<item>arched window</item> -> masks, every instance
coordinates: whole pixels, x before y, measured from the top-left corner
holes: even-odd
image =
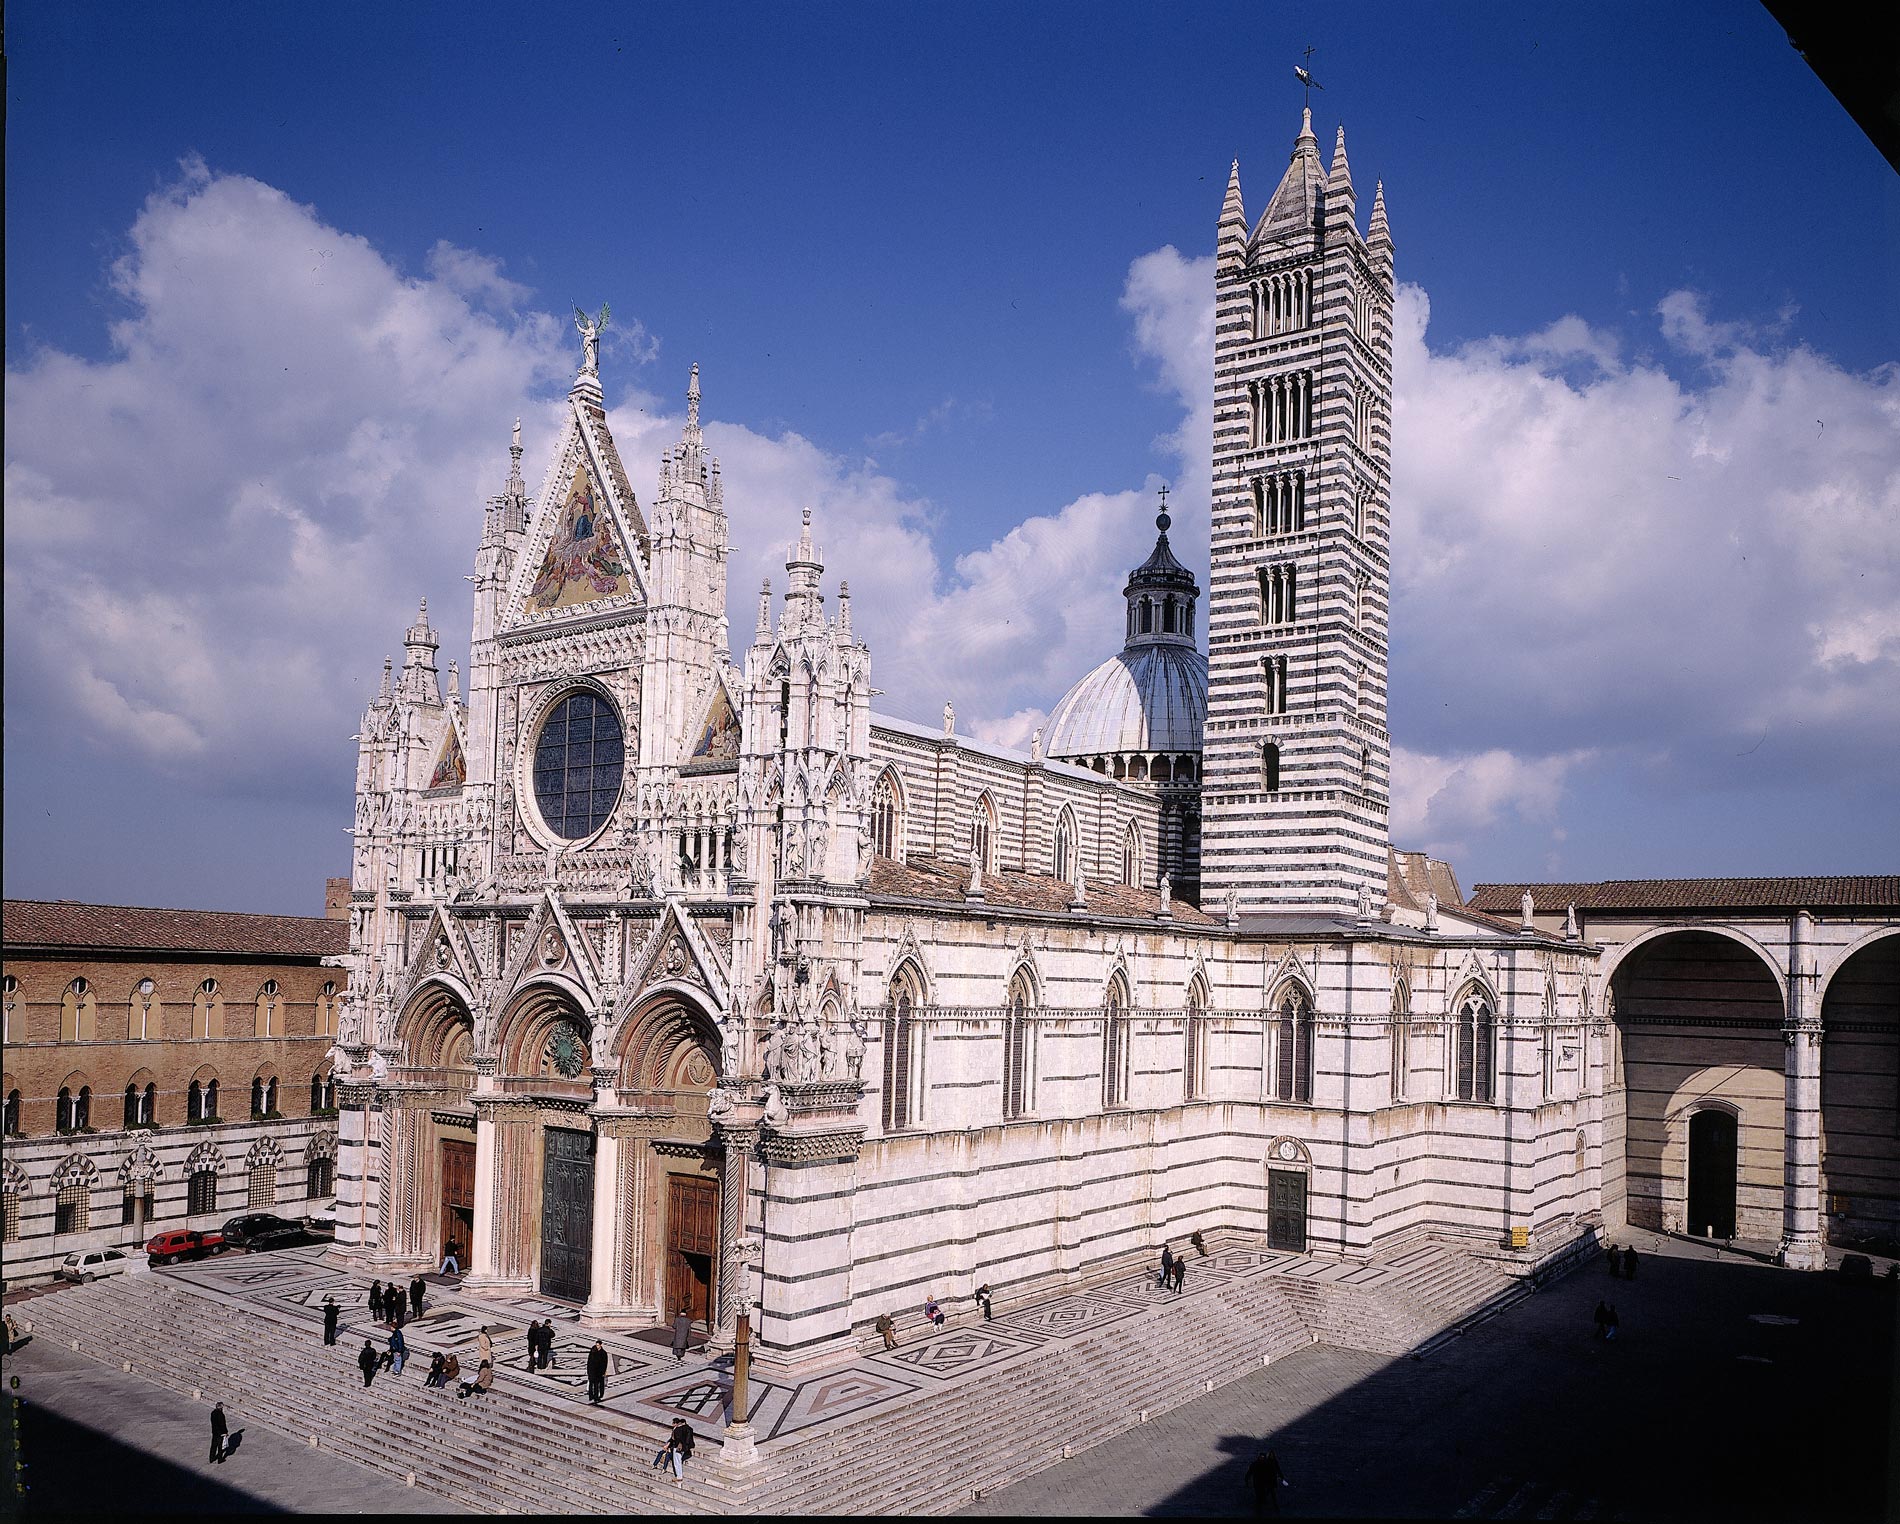
[[[282,1035],[279,1019],[281,988],[275,978],[264,981],[256,998],[256,1016],[255,1033],[260,1036]]]
[[[1495,1015],[1487,998],[1475,988],[1468,991],[1458,1003],[1455,1013],[1455,1060],[1454,1095],[1457,1100],[1492,1103],[1494,1091]]]
[[[1548,1100],[1555,1095],[1557,1084],[1557,1059],[1556,1036],[1557,1010],[1554,990],[1546,985],[1541,1018],[1540,1047],[1543,1097]]]
[[[223,999],[215,979],[205,979],[193,997],[192,1038],[210,1038],[224,1036]]]
[[[247,1204],[253,1208],[273,1206],[276,1201],[276,1168],[272,1165],[261,1164],[251,1167],[248,1173]]]
[[[61,1132],[70,1132],[74,1126],[74,1099],[70,1087],[62,1086],[57,1093],[56,1102],[56,1129]]]
[[[1103,1097],[1104,1109],[1127,1105],[1130,1062],[1130,1037],[1128,1019],[1129,996],[1125,981],[1119,971],[1109,980],[1104,999]]]
[[[1264,792],[1277,792],[1280,788],[1280,749],[1277,743],[1269,741],[1262,744],[1261,753],[1261,785]]]
[[[189,1215],[198,1215],[217,1211],[218,1175],[215,1167],[204,1163],[192,1170],[188,1178],[187,1210]]]
[[[251,1089],[250,1112],[253,1118],[263,1115],[265,1108],[265,1087],[262,1075],[254,1077]]]
[[[11,1043],[14,1039],[12,1024],[13,1013],[17,1001],[19,986],[17,978],[11,974],[0,975],[0,1042]]]
[[[1262,479],[1255,477],[1252,482],[1253,510],[1253,531],[1256,538],[1264,538],[1269,531],[1266,490]]]
[[[265,1089],[265,1114],[270,1117],[279,1114],[279,1083],[275,1076],[268,1079]]]
[[[68,1042],[96,1040],[96,998],[87,979],[80,977],[73,979],[61,997],[61,1041]]]
[[[305,1197],[314,1200],[325,1200],[335,1194],[334,1175],[334,1161],[325,1155],[309,1158],[306,1165]]]
[[[162,1003],[157,996],[155,981],[148,976],[138,981],[129,997],[128,1008],[128,1037],[132,1040],[154,1039],[163,1035]]]
[[[337,1035],[338,993],[335,981],[326,981],[322,987],[316,1003],[316,1036],[333,1036]]]
[[[1285,1102],[1308,1103],[1312,1100],[1313,1034],[1313,1012],[1304,990],[1292,985],[1281,998],[1275,1017],[1276,1098]]]
[[[1124,832],[1121,872],[1121,881],[1125,886],[1134,887],[1142,885],[1142,855],[1140,834],[1135,824],[1131,822]]]
[[[187,1120],[195,1121],[202,1120],[205,1115],[202,1086],[198,1080],[194,1079],[189,1083],[187,1090]]]
[[[900,802],[894,774],[888,768],[880,777],[874,789],[872,803],[872,846],[875,853],[891,860],[898,860],[900,836]]]
[[[1208,1000],[1207,988],[1198,975],[1188,988],[1184,1026],[1184,1099],[1192,1100],[1207,1094],[1207,1083],[1204,1027]]]
[[[975,860],[985,874],[994,871],[993,845],[996,833],[996,811],[989,796],[986,792],[978,800],[972,816],[970,845]]]
[[[1390,1046],[1390,1095],[1394,1102],[1402,1101],[1406,1097],[1409,1060],[1410,993],[1404,978],[1395,982],[1392,998]]]
[[[82,1179],[62,1185],[57,1192],[54,1230],[56,1234],[73,1232],[82,1233],[89,1230],[90,1184]]]
[[[143,1120],[141,1103],[142,1099],[141,1093],[135,1085],[128,1084],[123,1094],[123,1127],[129,1129],[137,1126]]]
[[[21,1135],[21,1114],[22,1100],[21,1093],[16,1087],[7,1091],[4,1104],[4,1136],[16,1137]]]
[[[1024,1116],[1033,1110],[1034,1072],[1034,1034],[1030,1012],[1033,1004],[1033,993],[1027,973],[1019,970],[1011,982],[1009,989],[1004,1039],[1004,1089],[1003,1112],[1005,1120],[1013,1120]]]
[[[922,998],[922,982],[908,966],[892,981],[885,1015],[883,1039],[884,1052],[883,1119],[885,1132],[897,1132],[909,1126],[920,1116],[923,1085],[923,1034],[917,1014]]]
[[[313,1075],[310,1083],[309,1098],[309,1110],[313,1115],[325,1110],[325,1087],[324,1076],[320,1073]]]
[[[1054,875],[1058,880],[1068,881],[1072,879],[1075,862],[1075,842],[1073,817],[1065,807],[1057,821],[1054,834],[1051,867]]]

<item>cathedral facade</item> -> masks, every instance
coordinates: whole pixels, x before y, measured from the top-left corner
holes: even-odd
[[[1364,1257],[1431,1235],[1527,1269],[1597,1225],[1603,1197],[1606,1030],[1592,949],[1576,931],[1469,907],[1448,867],[1389,844],[1386,710],[1393,254],[1382,190],[1362,231],[1343,137],[1325,164],[1307,117],[1265,210],[1249,219],[1236,165],[1219,218],[1212,552],[1205,590],[1160,534],[1126,586],[1125,646],[1076,683],[1026,753],[871,711],[873,653],[854,631],[848,587],[830,591],[808,513],[735,661],[727,620],[725,483],[701,436],[696,368],[683,432],[641,504],[606,423],[593,327],[540,488],[528,491],[518,426],[505,490],[487,505],[475,559],[470,672],[442,677],[425,604],[361,726],[341,1063],[338,1251],[369,1271],[459,1261],[469,1290],[554,1297],[604,1325],[667,1322],[682,1307],[723,1338],[741,1306],[755,1308],[763,1355],[796,1366],[853,1350],[878,1316],[987,1281],[1001,1297],[1055,1287],[1197,1229],[1243,1228],[1277,1246]]]

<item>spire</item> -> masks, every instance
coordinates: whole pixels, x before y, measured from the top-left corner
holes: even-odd
[[[1367,241],[1369,248],[1381,252],[1389,262],[1392,246],[1381,180],[1376,183],[1375,199],[1369,222]]]
[[[1234,159],[1220,217],[1217,245],[1218,264],[1223,271],[1237,271],[1244,263],[1248,229],[1241,189],[1238,160]]]
[[[1338,127],[1332,163],[1327,179],[1325,206],[1325,222],[1329,233],[1356,233],[1356,202],[1347,155],[1343,123]]]
[[[392,660],[387,654],[383,660],[381,683],[378,698],[383,701],[388,701],[392,695]]]
[[[850,594],[848,581],[841,581],[839,592],[839,628],[841,635],[849,638],[852,632]]]
[[[771,586],[769,576],[762,580],[760,591],[755,639],[755,644],[768,645],[771,639]]]
[[[413,701],[439,703],[441,698],[436,662],[439,645],[437,634],[429,625],[426,597],[420,599],[417,620],[404,634],[405,659],[401,682],[402,696]]]
[[[1166,533],[1173,522],[1166,508],[1167,486],[1159,488],[1160,508],[1156,516],[1157,543],[1147,560],[1131,572],[1123,593],[1128,603],[1125,648],[1163,643],[1192,645],[1194,638],[1194,606],[1200,590],[1192,574],[1173,556]]]
[[[824,565],[811,539],[811,508],[802,509],[801,534],[787,559],[788,587],[786,598],[786,624],[789,629],[797,629],[821,619],[822,596],[819,579]]]
[[[1310,109],[1304,109],[1301,130],[1294,144],[1288,167],[1255,231],[1255,240],[1310,234],[1314,229],[1321,207],[1326,178],[1312,126]]]
[[[690,433],[697,434],[699,427],[699,412],[701,396],[699,384],[699,368],[697,362],[693,362],[691,369],[687,398],[688,407],[687,428]]]

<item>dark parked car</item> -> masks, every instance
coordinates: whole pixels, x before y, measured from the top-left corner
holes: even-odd
[[[222,1253],[226,1245],[219,1234],[187,1229],[176,1229],[159,1234],[149,1241],[145,1248],[151,1265],[166,1265],[181,1260],[193,1260]]]
[[[300,1225],[273,1214],[259,1212],[241,1215],[227,1221],[222,1228],[223,1238],[227,1246],[246,1250],[280,1246],[300,1238],[303,1231]]]

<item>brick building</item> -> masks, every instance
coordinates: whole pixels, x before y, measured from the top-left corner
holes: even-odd
[[[158,1227],[211,1226],[254,1203],[295,1217],[334,1194],[335,1100],[330,1055],[341,1005],[343,975],[325,962],[347,951],[348,923],[334,919],[9,900],[4,905],[4,1237],[7,1280],[41,1277],[73,1250],[141,1242]]]

